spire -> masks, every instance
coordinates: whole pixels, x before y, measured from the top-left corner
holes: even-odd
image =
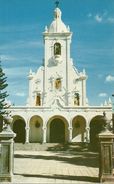
[[[33,73],[31,69],[30,69],[28,77],[28,78],[30,81],[33,77]]]

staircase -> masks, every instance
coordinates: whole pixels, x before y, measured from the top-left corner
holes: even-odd
[[[37,143],[28,143],[24,144],[20,143],[14,143],[14,150],[17,151],[15,150],[28,151],[69,151],[67,150],[72,151],[80,151],[85,150],[87,149],[87,145],[84,143],[69,143],[65,144],[57,143],[47,143],[43,144]]]
[[[59,144],[58,143],[52,144],[54,143],[39,144],[41,143],[27,143],[29,144],[25,143],[27,144],[18,143],[14,143],[14,150],[24,150],[25,151],[26,150],[31,151],[29,150],[36,151],[45,151],[49,149],[51,149],[51,147],[55,147]]]

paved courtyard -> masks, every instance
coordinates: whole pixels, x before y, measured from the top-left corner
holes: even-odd
[[[93,152],[83,151],[77,150],[79,151],[68,151],[70,150],[62,151],[21,151],[17,150],[16,152],[15,150],[14,168],[14,172],[13,183],[65,183],[98,183],[98,171],[99,173],[98,166],[98,154]]]

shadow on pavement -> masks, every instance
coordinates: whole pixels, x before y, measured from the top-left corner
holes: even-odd
[[[54,179],[69,180],[81,181],[88,182],[93,182],[98,183],[99,182],[98,177],[83,176],[76,176],[62,175],[55,175],[57,174],[53,175],[40,175],[36,174],[38,175],[34,174],[20,174],[14,173],[14,175],[20,175],[26,177],[37,177],[41,178]]]
[[[88,154],[84,153],[83,154],[79,153],[77,155],[70,158],[68,158],[68,157],[59,155],[59,154],[58,152],[57,156],[53,156],[37,155],[25,155],[15,154],[15,158],[22,158],[26,159],[24,158],[37,159],[51,160],[55,160],[59,161],[64,162],[75,165],[80,165],[89,167],[93,167],[97,168],[98,166],[98,155],[89,153]],[[64,153],[62,154],[64,155]]]
[[[55,160],[71,164],[75,165],[79,165],[88,167],[92,167],[97,168],[99,164],[98,161],[99,156],[98,153],[89,151],[87,147],[81,144],[79,145],[75,144],[71,145],[70,143],[70,145],[61,145],[59,144],[60,149],[58,151],[53,148],[54,155],[40,155],[40,151],[39,150],[38,155],[24,154],[15,154],[15,158],[23,158],[38,159],[51,160]],[[67,146],[67,150],[66,151],[62,149],[62,152],[60,148],[64,146],[66,149],[66,146]],[[50,148],[49,148],[50,150],[52,149]]]
[[[78,152],[82,151],[80,152],[88,151],[89,145],[90,144],[82,143],[68,143],[64,144],[60,143],[59,144],[51,146],[50,145],[47,149],[47,151],[54,151],[52,152],[57,151],[75,151],[77,152],[80,151]]]
[[[62,145],[64,144],[59,144],[48,148],[47,154],[49,151],[50,153],[46,155],[46,154],[41,155],[39,150],[37,156],[35,151],[35,154],[30,154],[30,152],[25,152],[25,154],[21,153],[22,154],[14,154],[15,158],[19,158],[26,159],[28,158],[33,159],[51,160],[54,160],[74,165],[81,166],[89,167],[98,168],[99,164],[98,163],[99,159],[99,155],[97,152],[93,152],[90,150],[89,150],[87,145],[83,144],[70,144]],[[63,175],[59,175],[55,174],[51,175],[35,174],[21,174],[15,173],[15,175],[20,175],[26,177],[34,177],[47,178],[54,179],[69,180],[73,180],[80,181],[85,182],[83,181],[89,182],[93,182],[98,183],[98,177],[86,176],[81,176]]]

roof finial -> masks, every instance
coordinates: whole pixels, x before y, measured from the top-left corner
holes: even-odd
[[[56,3],[56,9],[59,5],[59,0],[56,0],[55,5]]]

